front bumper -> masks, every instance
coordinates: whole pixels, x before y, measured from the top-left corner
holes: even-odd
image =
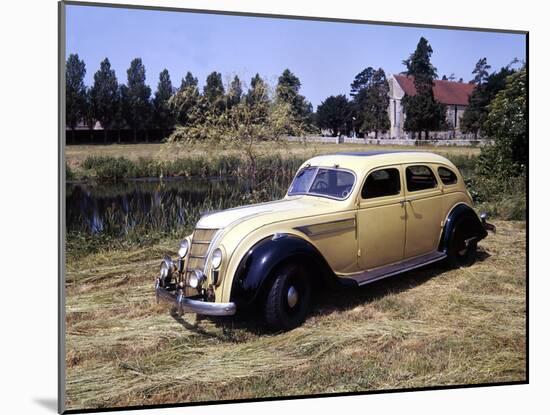
[[[157,301],[161,300],[174,304],[180,314],[185,311],[203,315],[216,316],[228,316],[236,314],[236,306],[234,302],[225,303],[208,302],[189,298],[184,296],[182,292],[178,290],[168,290],[162,287],[158,278],[155,283],[155,289]]]

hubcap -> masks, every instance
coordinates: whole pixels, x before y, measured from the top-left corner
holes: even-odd
[[[287,296],[287,301],[290,308],[292,308],[297,304],[298,300],[298,293],[296,289],[292,286],[288,289]]]

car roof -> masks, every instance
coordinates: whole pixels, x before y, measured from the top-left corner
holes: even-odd
[[[454,165],[446,158],[440,155],[434,153],[422,151],[398,150],[373,150],[375,151],[357,152],[346,152],[322,155],[314,157],[305,162],[302,167],[308,164],[312,165],[328,167],[337,165],[342,168],[346,168],[352,170],[357,174],[364,173],[374,167],[393,164],[416,163],[436,163],[454,167]]]

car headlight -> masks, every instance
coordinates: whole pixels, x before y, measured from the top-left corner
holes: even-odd
[[[219,248],[218,248],[213,252],[212,257],[212,266],[215,270],[219,268],[222,262],[223,256],[222,250]]]
[[[178,251],[178,255],[182,258],[184,258],[187,254],[189,250],[189,241],[186,239],[184,239],[181,243]]]
[[[172,260],[168,257],[165,257],[161,263],[160,268],[160,273],[159,278],[164,282],[165,282],[169,281],[172,275],[173,268],[173,264]]]
[[[188,281],[188,285],[193,288],[199,288],[205,280],[205,274],[198,270],[194,270],[189,277]]]

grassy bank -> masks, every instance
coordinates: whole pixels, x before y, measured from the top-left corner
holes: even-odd
[[[100,145],[74,145],[66,146],[65,151],[67,163],[72,169],[78,170],[86,158],[91,156],[106,157],[123,157],[133,161],[141,159],[149,159],[157,161],[172,161],[181,158],[191,158],[200,157],[211,158],[215,156],[223,157],[230,156],[240,156],[241,152],[236,149],[214,148],[206,146],[169,145],[157,143],[149,144],[122,144]],[[261,153],[267,152],[284,157],[291,155],[300,158],[305,159],[317,154],[323,154],[352,151],[362,151],[386,149],[391,150],[402,149],[429,151],[445,154],[474,156],[479,155],[480,149],[476,147],[435,147],[431,146],[419,147],[387,146],[382,146],[355,144],[341,144],[311,143],[305,144],[293,142],[278,146],[268,143],[261,143],[254,146],[255,150]]]
[[[525,222],[496,222],[499,231],[480,243],[477,263],[470,268],[450,271],[435,265],[383,281],[356,291],[323,294],[304,326],[288,333],[267,334],[253,321],[198,319],[191,313],[179,318],[166,304],[156,305],[152,291],[153,276],[157,273],[159,258],[177,246],[177,240],[161,240],[144,249],[134,247],[72,257],[67,264],[67,404],[69,409],[292,395],[524,380],[526,375]]]

